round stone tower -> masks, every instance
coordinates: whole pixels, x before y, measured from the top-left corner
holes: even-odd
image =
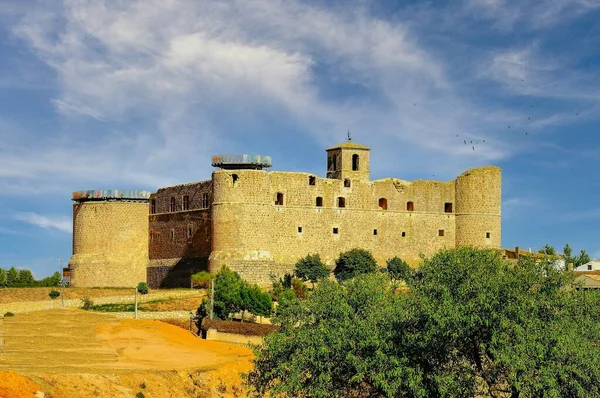
[[[500,248],[501,242],[501,169],[494,166],[486,166],[479,168],[467,170],[455,180],[455,190],[456,206],[455,215],[456,231],[456,247],[463,247],[468,246],[484,248]]]
[[[148,264],[148,221],[149,213],[148,200],[151,192],[134,190],[94,190],[73,192],[73,255],[69,261],[70,285],[74,287],[134,287],[140,282],[146,282],[146,268]]]

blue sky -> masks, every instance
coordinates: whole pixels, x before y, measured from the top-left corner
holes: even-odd
[[[71,256],[71,191],[83,189],[139,188],[153,190],[161,186],[210,178],[212,153],[259,153],[272,155],[275,170],[300,170],[325,175],[325,148],[343,141],[349,129],[355,141],[372,147],[372,178],[431,179],[450,180],[466,169],[492,163],[503,168],[503,247],[539,248],[548,242],[560,249],[568,242],[577,251],[583,247],[594,257],[600,257],[600,135],[600,0],[469,0],[446,2],[236,0],[215,2],[210,0],[53,1],[3,0],[0,6],[0,267],[29,267],[38,278],[52,273]],[[478,142],[474,150],[462,140]]]

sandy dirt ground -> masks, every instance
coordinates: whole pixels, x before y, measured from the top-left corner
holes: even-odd
[[[15,317],[0,319],[0,373],[0,398],[33,397],[36,391],[42,391],[48,397],[134,397],[140,392],[145,397],[194,397],[245,396],[240,374],[251,369],[252,350],[238,345],[203,340],[178,327],[157,321],[124,319],[118,320],[110,316],[73,309],[58,309],[17,315]],[[19,395],[14,395],[14,387],[20,390]]]

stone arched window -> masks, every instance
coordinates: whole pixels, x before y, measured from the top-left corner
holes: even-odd
[[[359,156],[358,154],[354,154],[353,156],[352,154],[352,170],[355,171],[359,171]]]
[[[408,201],[410,202],[407,202],[406,209],[408,211],[414,211],[414,205],[412,201]]]
[[[316,197],[316,207],[323,207],[323,197]]]
[[[338,207],[341,208],[345,208],[346,206],[346,201],[344,197],[338,197]]]
[[[378,202],[379,209],[383,210],[387,210],[388,208],[388,203],[386,198],[380,198]]]
[[[176,205],[176,201],[174,197],[171,197],[170,202],[170,206],[169,211],[171,212],[175,212]]]

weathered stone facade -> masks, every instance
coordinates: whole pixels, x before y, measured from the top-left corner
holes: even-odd
[[[69,261],[70,275],[70,285],[76,287],[135,287],[139,282],[146,281],[146,269],[148,262],[148,202],[142,201],[98,200],[100,201],[77,201],[73,206],[73,255]]]
[[[263,286],[270,285],[270,274],[280,275],[291,271],[297,260],[311,253],[318,253],[331,267],[341,252],[358,247],[370,250],[381,266],[394,255],[411,262],[416,262],[421,254],[430,255],[441,249],[465,246],[500,248],[501,232],[501,169],[489,166],[468,170],[453,181],[408,181],[392,178],[370,181],[368,147],[349,142],[327,150],[327,178],[320,178],[310,173],[288,172],[228,168],[213,172],[211,180],[160,189],[150,197],[150,215],[146,222],[149,260],[147,276],[150,286],[188,286],[190,273],[205,269],[215,271],[225,264],[246,278]]]

